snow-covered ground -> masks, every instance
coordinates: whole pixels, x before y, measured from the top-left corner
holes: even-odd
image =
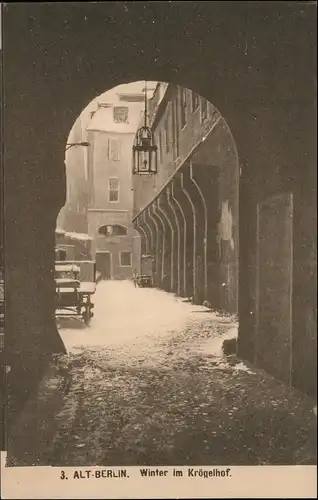
[[[97,346],[101,346],[125,344],[134,344],[137,340],[167,334],[173,329],[179,329],[188,321],[189,315],[196,306],[191,306],[180,299],[157,289],[137,288],[129,281],[103,281],[98,284],[96,292],[92,299],[95,305],[94,316],[88,329],[80,320],[64,319],[58,322],[60,326],[60,333],[68,351],[72,352],[82,347],[87,348]]]
[[[80,319],[63,319],[58,322],[60,333],[69,353],[93,351],[104,356],[107,349],[107,363],[118,362],[119,353],[121,365],[138,365],[158,367],[167,363],[162,346],[165,341],[170,342],[176,341],[187,332],[191,339],[186,348],[182,353],[174,346],[170,353],[169,362],[178,361],[183,358],[202,356],[217,358],[219,368],[230,368],[222,352],[222,344],[224,340],[237,337],[238,326],[231,318],[221,316],[202,305],[194,305],[181,298],[154,288],[137,288],[129,281],[103,281],[98,284],[93,300],[95,305],[94,316],[89,327],[85,326]],[[252,374],[242,362],[236,364],[235,369],[245,370]],[[205,327],[203,336],[196,334],[203,323]],[[191,331],[196,333],[191,336]]]
[[[260,370],[249,368],[234,356],[222,356],[222,341],[237,336],[237,324],[233,318],[219,315],[202,306],[197,306],[160,290],[136,288],[129,282],[110,281],[99,283],[94,300],[96,307],[91,326],[87,327],[79,320],[63,320],[58,328],[70,354],[59,357],[40,387],[37,395],[21,418],[20,432],[16,432],[10,451],[10,463],[26,465],[158,465],[193,464],[200,465],[313,464],[316,458],[316,421],[311,400],[277,381]]]

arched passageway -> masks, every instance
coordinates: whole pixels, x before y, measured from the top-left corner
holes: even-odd
[[[53,269],[55,220],[65,200],[64,149],[69,130],[84,106],[96,96],[120,83],[145,79],[173,82],[196,91],[216,106],[224,118],[234,138],[240,163],[239,296],[230,298],[234,304],[237,299],[240,319],[239,352],[245,358],[259,363],[290,384],[315,394],[316,351],[315,304],[316,249],[315,242],[316,219],[315,184],[316,173],[315,126],[315,23],[311,5],[265,2],[211,2],[190,4],[180,10],[178,3],[134,3],[127,10],[124,2],[102,4],[6,4],[3,8],[5,99],[4,119],[5,123],[6,287],[6,338],[7,362],[11,367],[8,383],[9,408],[8,421],[13,421],[21,403],[40,375],[39,362],[44,367],[53,352],[62,352],[64,348],[55,326],[53,305],[54,293]],[[192,209],[180,177],[173,182],[172,197],[179,222],[181,239],[192,231],[184,223],[182,212]],[[186,272],[190,262],[197,262],[192,249],[180,269],[180,290],[186,295],[197,275]],[[215,273],[213,261],[219,250],[207,243],[208,275]],[[273,355],[287,346],[289,355],[282,371]],[[204,267],[205,253],[200,232],[198,239],[199,275]],[[156,205],[148,209],[157,224],[169,226],[169,222],[163,220]],[[282,287],[271,294],[266,292],[276,281],[283,262]],[[231,280],[231,262],[227,260],[218,279],[223,282],[223,274]],[[206,292],[214,300],[226,300],[217,290],[209,289],[209,279]],[[260,345],[260,334],[270,321],[270,337]],[[228,217],[234,208],[225,203],[220,209],[220,217]],[[163,258],[158,251],[156,259],[157,282]],[[283,290],[288,299],[285,305],[279,299]],[[152,28],[147,30],[136,30],[141,23]],[[260,346],[265,354],[255,359]],[[281,311],[288,311],[288,323]],[[164,253],[165,242],[158,242]],[[228,248],[222,248],[228,260]],[[189,178],[189,186],[197,189]]]
[[[155,101],[162,85],[164,94],[155,113],[151,119],[155,135],[160,136],[170,118],[173,118],[172,110],[177,109],[179,118],[183,115],[184,126],[175,127],[172,136],[172,157],[170,148],[162,148],[159,140],[159,150],[160,166],[154,186],[152,178],[134,177],[134,209],[139,215],[135,217],[135,225],[147,218],[151,205],[157,213],[158,223],[153,228],[154,234],[159,233],[152,240],[162,239],[162,245],[157,248],[164,256],[163,261],[160,253],[160,261],[164,280],[159,286],[166,290],[186,297],[196,304],[209,304],[213,309],[237,315],[239,242],[238,233],[239,160],[235,142],[227,124],[216,108],[191,90],[168,84],[158,83],[153,97]],[[158,250],[153,244],[152,250],[154,256]],[[182,93],[183,99],[180,110],[180,97]]]

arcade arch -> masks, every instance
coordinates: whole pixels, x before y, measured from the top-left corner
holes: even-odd
[[[316,293],[316,201],[316,110],[313,104],[316,99],[316,29],[312,6],[287,2],[213,2],[189,3],[182,10],[177,2],[134,3],[127,9],[125,2],[93,3],[6,4],[3,10],[3,44],[7,53],[2,63],[5,79],[5,188],[6,220],[5,234],[6,252],[6,336],[7,362],[11,367],[8,395],[10,400],[9,419],[13,420],[18,408],[40,376],[39,362],[44,368],[53,353],[65,351],[54,322],[54,232],[59,211],[65,202],[66,190],[64,158],[66,141],[71,127],[85,105],[106,90],[122,83],[148,79],[175,83],[194,90],[216,106],[224,118],[235,140],[240,163],[239,170],[240,257],[238,270],[240,289],[238,305],[240,319],[239,352],[246,360],[255,361],[256,340],[263,336],[264,324],[271,322],[275,353],[273,358],[269,343],[260,343],[264,356],[258,362],[275,375],[312,394],[316,394],[316,306],[314,298]],[[279,238],[292,233],[292,257],[288,243],[283,264],[290,263],[284,275],[292,277],[292,286],[286,288],[291,308],[288,325],[275,313],[282,294],[278,287],[272,296],[266,295],[266,275],[256,273],[259,260],[273,262],[272,242],[277,240],[277,256],[282,247]],[[190,231],[184,222],[182,212],[189,211],[179,201],[182,189],[179,177],[172,182],[172,201],[179,221],[181,242]],[[283,374],[273,361],[277,352],[287,353]],[[149,206],[150,218],[160,226],[157,207]],[[266,315],[260,319],[257,304],[263,304]],[[268,231],[258,223],[271,220]],[[180,279],[180,289],[187,293],[185,281]],[[137,30],[140,23],[152,29]],[[265,253],[259,254],[260,241]],[[179,271],[184,275],[185,264]]]

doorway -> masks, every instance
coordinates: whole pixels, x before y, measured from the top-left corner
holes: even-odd
[[[96,253],[96,269],[97,273],[100,273],[100,278],[104,280],[108,280],[111,279],[111,253],[107,251],[99,251],[97,252]]]

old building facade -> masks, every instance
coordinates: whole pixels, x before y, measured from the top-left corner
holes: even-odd
[[[154,177],[134,176],[134,221],[142,237],[143,251],[152,254],[155,260],[155,281],[158,286],[182,296],[192,297],[195,303],[208,302],[214,308],[233,313],[237,313],[238,289],[238,183],[239,170],[235,142],[225,121],[215,107],[204,98],[186,88],[170,84],[159,83],[150,104],[150,120],[158,150],[158,174]]]
[[[100,103],[87,128],[87,137],[90,144],[88,152],[88,207],[87,212],[88,234],[92,238],[97,270],[104,279],[126,279],[131,277],[134,269],[139,267],[140,257],[140,238],[132,223],[133,198],[132,187],[132,173],[131,166],[133,141],[143,108],[144,96],[140,85],[139,92],[128,91],[128,93],[118,91],[110,100]]]
[[[57,229],[71,233],[78,233],[78,237],[87,234],[87,240],[91,240],[90,249],[92,258],[96,259],[96,268],[102,279],[126,279],[131,277],[134,270],[140,269],[140,236],[132,224],[133,201],[132,178],[132,147],[137,127],[144,111],[144,103],[143,82],[136,82],[126,85],[121,85],[95,99],[82,113],[74,124],[67,142],[73,145],[88,141],[89,147],[75,146],[66,151],[66,202],[57,219]]]

